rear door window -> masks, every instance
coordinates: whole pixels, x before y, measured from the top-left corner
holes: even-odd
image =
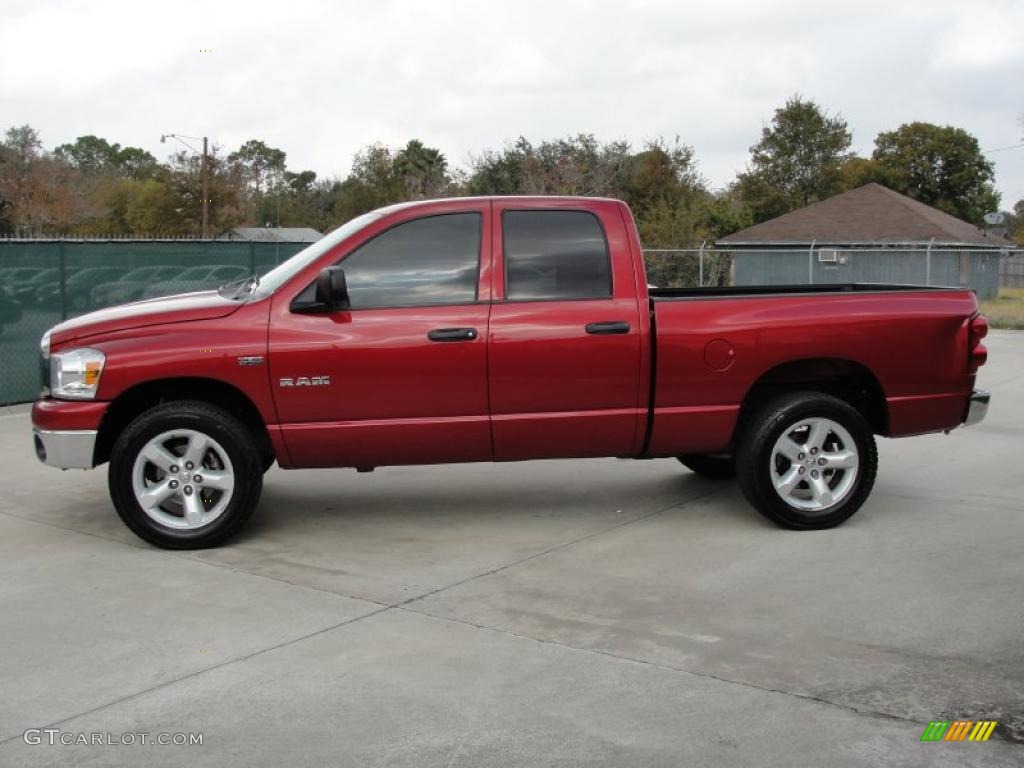
[[[510,301],[591,299],[606,298],[612,296],[612,286],[609,251],[601,224],[595,215],[586,211],[512,210],[503,213],[503,245],[506,282],[506,296]]]

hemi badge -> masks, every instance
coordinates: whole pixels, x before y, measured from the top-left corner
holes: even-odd
[[[262,365],[264,361],[264,356],[239,356],[237,359],[239,365],[244,366],[253,366]]]

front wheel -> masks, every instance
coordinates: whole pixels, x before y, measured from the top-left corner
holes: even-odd
[[[262,459],[248,430],[231,413],[210,404],[193,401],[179,401],[159,405],[138,416],[117,439],[111,453],[108,481],[111,497],[118,514],[132,531],[148,542],[167,549],[198,549],[219,545],[235,534],[250,517],[262,490]]]
[[[744,495],[756,509],[773,521],[788,528],[807,530],[835,527],[854,514],[870,494],[877,473],[877,451],[872,431],[862,415],[847,402],[826,394],[808,391],[788,394],[772,400],[762,406],[744,432],[737,457],[738,479]]]

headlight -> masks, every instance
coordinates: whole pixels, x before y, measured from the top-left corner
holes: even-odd
[[[50,384],[51,392],[54,397],[72,399],[92,399],[96,396],[105,360],[104,354],[99,349],[83,348],[50,355]]]

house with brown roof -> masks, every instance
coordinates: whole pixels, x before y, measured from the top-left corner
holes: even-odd
[[[970,286],[984,299],[997,295],[999,256],[1011,244],[951,215],[873,182],[732,234],[719,240],[716,246],[733,254],[733,284],[748,285],[862,282]]]

